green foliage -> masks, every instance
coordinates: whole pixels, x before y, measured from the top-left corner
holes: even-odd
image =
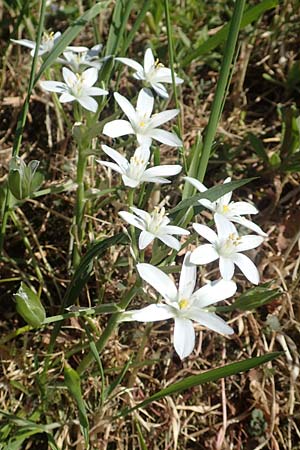
[[[40,327],[44,321],[46,316],[44,308],[37,294],[24,283],[22,282],[20,287],[17,293],[15,294],[16,308],[17,311],[28,324],[34,327]]]
[[[76,371],[72,367],[65,363],[64,372],[64,382],[66,386],[75,400],[77,404],[79,412],[79,419],[80,423],[83,428],[88,428],[89,424],[84,401],[82,395],[80,378]]]
[[[11,159],[9,166],[9,170],[8,181],[9,188],[14,197],[19,200],[23,200],[35,193],[44,181],[44,177],[42,173],[36,171],[39,165],[39,161],[35,160],[30,161],[27,166],[21,157],[16,156]]]

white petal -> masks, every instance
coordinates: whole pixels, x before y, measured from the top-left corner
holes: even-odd
[[[179,114],[179,110],[177,109],[171,109],[173,110],[169,110],[161,112],[152,116],[150,121],[149,126],[151,128],[156,128],[165,123],[169,121]]]
[[[150,147],[152,142],[151,133],[150,131],[149,135],[144,134],[140,134],[138,132],[136,135],[138,142],[140,146],[146,146]]]
[[[174,133],[169,132],[165,130],[159,129],[154,129],[150,131],[149,130],[149,135],[154,139],[166,145],[168,145],[176,147],[180,147],[182,146],[182,142],[176,134]]]
[[[142,263],[136,266],[139,273],[142,279],[152,286],[162,297],[168,301],[173,302],[177,300],[177,289],[171,278],[162,271],[156,267],[150,264]]]
[[[225,280],[231,280],[233,276],[234,272],[234,266],[233,259],[227,258],[222,257],[224,256],[220,256],[219,265],[221,275],[224,279]]]
[[[118,213],[121,217],[121,218],[131,225],[132,225],[142,230],[144,230],[145,226],[144,228],[142,221],[136,217],[132,214],[125,211],[121,211]]]
[[[154,99],[152,92],[148,89],[143,88],[140,92],[138,96],[136,109],[139,115],[140,116],[146,118],[144,119],[149,119],[153,111]]]
[[[184,177],[184,179],[194,186],[199,192],[205,192],[207,189],[200,181],[192,177],[186,176],[188,177]]]
[[[191,354],[194,348],[195,344],[195,333],[193,325],[191,321],[187,319],[179,318],[175,317],[174,334],[174,347],[177,353],[181,359],[183,359]]]
[[[123,175],[123,171],[120,167],[120,166],[114,163],[108,161],[96,160],[99,163],[106,167],[110,168],[115,171]]]
[[[167,99],[169,96],[169,95],[166,88],[161,84],[156,82],[157,83],[153,83],[152,81],[151,86],[160,97]]]
[[[167,320],[173,317],[172,309],[167,305],[157,304],[153,304],[139,310],[129,311],[125,313],[128,318],[127,320],[134,320],[142,322],[153,322],[163,320]]]
[[[205,225],[194,223],[193,222],[193,227],[198,234],[203,237],[211,243],[215,243],[218,239],[218,237],[217,235],[212,229]]]
[[[194,250],[191,255],[191,262],[198,265],[207,264],[214,261],[219,258],[219,255],[216,250],[212,244],[203,244],[205,245],[201,245]]]
[[[176,175],[181,172],[182,167],[179,165],[160,165],[162,166],[158,166],[152,167],[150,168],[145,171],[145,175],[152,177],[159,176],[172,176]]]
[[[117,57],[116,56],[115,60],[124,64],[132,68],[137,71],[143,71],[143,69],[142,65],[135,61],[129,58]]]
[[[237,231],[234,225],[224,216],[218,213],[214,213],[214,218],[216,225],[218,236],[222,239],[227,239],[230,234],[238,235]]]
[[[134,156],[140,160],[142,160],[146,163],[144,164],[148,163],[148,162],[150,158],[150,151],[149,146],[144,146],[146,145],[138,147],[135,151]]]
[[[52,92],[56,92],[61,93],[65,91],[67,87],[65,83],[56,81],[41,81],[40,84],[42,88],[48,91]]]
[[[148,73],[153,67],[155,63],[154,55],[153,54],[151,48],[147,48],[147,49],[144,56],[144,69],[145,73]]]
[[[152,219],[149,213],[145,211],[140,209],[133,206],[129,208],[135,213],[133,214],[135,214],[140,217],[140,218],[146,222]]]
[[[169,247],[174,249],[178,251],[180,250],[181,245],[179,241],[177,239],[170,235],[158,235],[157,237],[166,245]]]
[[[234,262],[239,268],[243,273],[247,279],[251,282],[256,285],[259,284],[260,279],[258,270],[254,263],[252,262],[250,258],[243,254],[238,253],[234,256],[233,260]]]
[[[143,174],[141,178],[141,182],[155,183],[160,184],[170,184],[171,182],[171,181],[165,178],[159,177],[151,177],[147,175]]]
[[[192,298],[194,301],[193,305],[199,308],[204,308],[218,302],[226,299],[233,296],[237,289],[236,283],[232,281],[227,281],[222,279],[212,283],[208,283],[204,286],[194,292]]]
[[[199,204],[212,211],[215,212],[216,208],[216,202],[212,202],[207,199],[199,199],[198,202]]]
[[[242,236],[241,239],[240,243],[236,246],[236,251],[239,252],[245,251],[258,247],[264,240],[265,239],[261,236],[253,235],[245,235],[247,236]]]
[[[139,249],[142,250],[144,249],[154,240],[155,236],[151,233],[147,231],[143,230],[140,234],[139,239]]]
[[[190,233],[189,231],[183,228],[178,226],[169,225],[165,225],[161,227],[161,229],[163,234],[167,234],[184,235],[189,235]]]
[[[108,95],[109,93],[108,91],[101,88],[95,87],[89,87],[85,88],[85,93],[90,96],[99,96]]]
[[[62,103],[69,102],[73,102],[71,101],[77,100],[73,95],[68,92],[64,92],[59,98],[59,101]]]
[[[98,104],[96,100],[94,98],[87,96],[80,96],[82,97],[78,97],[77,100],[81,105],[84,108],[92,112],[96,113],[98,108]]]
[[[246,219],[247,218],[236,216],[232,216],[234,217],[230,217],[230,220],[243,226],[257,233],[262,236],[267,237],[268,237],[267,233],[264,232],[258,225],[254,223],[250,220]]]
[[[233,334],[234,330],[222,319],[214,313],[202,311],[195,308],[193,308],[189,311],[191,319],[197,322],[201,325],[218,333],[227,334]]]
[[[110,137],[114,138],[130,134],[135,134],[135,133],[129,121],[123,120],[113,120],[113,121],[106,123],[103,129],[103,134],[104,134]]]
[[[230,209],[234,216],[235,215],[256,214],[259,212],[256,207],[246,202],[239,201],[241,202],[235,202],[230,205]]]
[[[115,150],[106,145],[102,145],[102,150],[112,159],[124,170],[125,170],[128,168],[129,164],[126,158],[118,152]]]
[[[192,252],[187,252],[184,259],[180,275],[178,294],[179,300],[184,299],[190,299],[194,290],[196,282],[196,275],[197,269],[195,265],[191,263],[190,258]]]
[[[118,93],[114,92],[114,97],[117,102],[121,108],[128,118],[132,125],[133,124],[135,123],[137,119],[137,115],[135,110],[131,103],[123,96]]]
[[[124,185],[129,187],[133,188],[137,187],[140,183],[140,180],[138,180],[131,178],[124,174],[123,176],[122,174],[122,179],[124,183]]]
[[[71,87],[78,82],[76,75],[69,69],[65,67],[63,67],[62,72],[63,78],[66,84],[70,87]]]
[[[36,45],[37,44],[33,41],[26,39],[22,39],[18,40],[14,39],[9,39],[13,42],[24,46],[29,48],[34,49]]]
[[[88,87],[89,87],[93,86],[96,82],[98,78],[98,71],[97,69],[92,67],[84,71],[81,75],[83,82],[83,86]]]

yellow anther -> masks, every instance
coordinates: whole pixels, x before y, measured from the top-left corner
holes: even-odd
[[[229,210],[229,206],[228,205],[224,205],[223,208],[223,213],[227,213]]]
[[[187,299],[181,299],[179,302],[179,308],[182,309],[188,308],[187,307],[189,303]]]
[[[145,125],[146,125],[144,121],[141,121],[139,124],[140,127],[145,127]]]

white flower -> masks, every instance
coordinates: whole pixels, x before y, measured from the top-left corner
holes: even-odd
[[[131,157],[129,161],[117,151],[105,145],[102,145],[102,149],[109,157],[115,161],[115,163],[100,160],[96,160],[103,165],[109,167],[122,175],[123,182],[127,186],[134,188],[145,182],[160,183],[158,184],[169,183],[171,182],[169,180],[162,177],[178,175],[182,168],[180,165],[162,165],[149,168],[146,168],[149,162],[150,156],[150,151],[149,147],[141,146],[136,149],[133,157]]]
[[[190,252],[188,252],[184,259],[179,282],[179,288],[177,289],[173,281],[163,272],[159,269],[149,264],[142,263],[137,265],[137,269],[142,279],[151,285],[163,298],[166,303],[153,304],[139,310],[135,310],[126,312],[122,320],[135,320],[145,322],[149,322],[165,320],[172,318],[175,320],[174,333],[174,346],[176,351],[181,359],[187,357],[193,350],[195,343],[195,334],[192,320],[205,327],[218,333],[227,334],[232,334],[234,331],[226,322],[214,313],[207,310],[210,305],[233,296],[236,291],[236,284],[232,281],[221,280],[216,282],[207,284],[194,292],[196,281],[196,268],[190,261]]]
[[[90,68],[79,74],[75,74],[69,69],[64,67],[62,70],[63,77],[65,82],[51,81],[42,81],[41,84],[42,88],[48,91],[61,93],[59,100],[62,103],[67,102],[71,102],[75,100],[79,102],[83,108],[96,113],[98,106],[98,102],[91,96],[98,96],[107,95],[109,91],[96,87],[92,87],[96,82],[98,78],[98,70],[95,68]]]
[[[100,60],[99,56],[99,52],[103,49],[101,44],[97,44],[90,49],[86,47],[74,47],[76,46],[69,47],[63,53],[64,58],[58,58],[58,61],[66,65],[69,65],[73,71],[78,73],[87,68],[88,67],[94,67],[99,71],[105,58]]]
[[[178,251],[180,248],[180,244],[178,240],[172,236],[172,234],[179,235],[186,235],[190,234],[189,231],[177,226],[168,225],[170,220],[165,214],[165,209],[162,207],[160,211],[158,207],[155,207],[151,214],[135,207],[130,207],[134,214],[124,211],[120,211],[119,214],[126,222],[142,230],[139,237],[139,249],[145,249],[156,237],[166,245]]]
[[[218,234],[217,234],[207,226],[194,223],[193,226],[197,233],[209,241],[210,244],[201,245],[192,252],[191,259],[192,263],[201,265],[206,264],[219,259],[219,266],[221,275],[225,280],[229,280],[233,277],[234,271],[234,265],[238,266],[248,280],[254,284],[259,284],[259,273],[256,267],[250,258],[240,252],[255,248],[261,244],[264,240],[262,236],[253,235],[239,236],[235,226],[227,218],[217,212],[214,216]]]
[[[38,56],[40,56],[50,52],[61,36],[61,32],[52,33],[54,32],[48,33],[44,32],[39,48],[38,52]],[[26,39],[14,40],[16,39],[11,39],[13,42],[24,46],[32,49],[30,53],[32,57],[33,56],[35,51],[36,43],[36,42]]]
[[[114,95],[115,99],[130,121],[122,120],[114,120],[104,125],[103,134],[108,136],[114,138],[130,134],[135,134],[137,138],[139,145],[145,145],[150,146],[153,139],[170,146],[180,146],[183,144],[176,134],[157,128],[159,126],[175,117],[179,112],[179,110],[175,109],[165,111],[152,115],[154,103],[154,98],[152,92],[148,89],[142,89],[138,96],[136,110],[125,97],[115,92]]]
[[[268,235],[256,224],[242,216],[248,214],[256,214],[259,212],[256,207],[244,201],[236,202],[231,201],[232,192],[226,194],[221,197],[216,201],[212,202],[207,199],[199,199],[198,202],[203,206],[209,209],[214,212],[222,215],[232,222],[238,223],[251,230],[265,237]],[[185,181],[186,180],[192,184],[199,192],[205,192],[207,189],[201,182],[194,178],[190,177],[185,177]],[[224,184],[230,182],[231,178],[229,177],[225,179]]]
[[[155,90],[158,95],[164,98],[168,98],[168,93],[166,89],[162,83],[172,83],[172,74],[170,68],[165,68],[162,64],[155,60],[151,49],[149,48],[145,51],[144,60],[144,67],[140,64],[132,59],[128,58],[119,57],[114,59],[120,62],[127,65],[132,68],[136,71],[133,76],[138,80],[143,80],[150,84],[153,89]],[[175,78],[175,84],[181,84],[184,80],[174,74]]]

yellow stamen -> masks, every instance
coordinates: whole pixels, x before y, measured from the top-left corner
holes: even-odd
[[[223,213],[227,213],[229,210],[229,206],[228,205],[224,205],[223,208]]]
[[[181,299],[179,302],[179,308],[181,309],[183,309],[187,308],[188,304],[189,304],[187,299]]]

